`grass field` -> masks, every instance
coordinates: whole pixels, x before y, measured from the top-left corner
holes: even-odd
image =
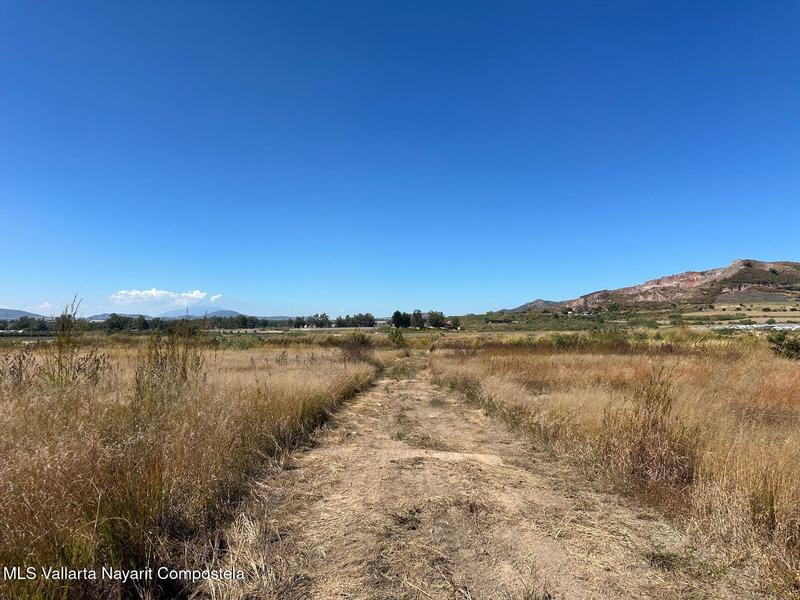
[[[63,339],[61,344],[11,351],[0,357],[0,532],[0,565],[88,567],[104,565],[140,569],[164,565],[178,568],[202,565],[204,554],[213,551],[215,530],[230,517],[254,478],[296,446],[341,401],[368,386],[380,360],[369,348],[358,345],[331,347],[289,345],[246,350],[216,348],[192,336],[177,333],[169,337],[140,339],[133,344],[77,345],[74,338]],[[54,598],[176,595],[179,589],[155,588],[151,582],[108,583],[38,580],[27,582],[0,581],[1,598]]]
[[[498,417],[535,446],[577,467],[586,478],[663,512],[703,545],[725,554],[729,565],[749,565],[761,575],[768,594],[787,598],[800,596],[800,362],[777,356],[762,333],[722,334],[684,328],[626,331],[604,329],[578,333],[409,332],[391,341],[383,332],[295,333],[288,335],[214,335],[178,327],[170,336],[79,337],[68,327],[52,342],[8,348],[0,356],[0,561],[1,565],[203,568],[227,552],[225,531],[246,506],[255,486],[270,486],[269,474],[327,418],[340,402],[367,388],[381,370],[400,395],[409,379],[421,390],[419,368],[397,360],[410,356],[423,360],[435,382]],[[10,598],[178,598],[194,589],[184,582],[0,580],[0,596]],[[416,439],[394,435],[386,444]],[[429,443],[422,448],[448,449]]]
[[[685,522],[705,543],[726,549],[732,563],[753,560],[775,594],[794,597],[800,592],[800,362],[777,358],[759,336],[709,337],[683,330],[663,331],[660,340],[642,336],[631,341],[629,336],[584,335],[583,339],[548,336],[533,338],[486,337],[472,341],[443,343],[431,360],[431,368],[438,381],[459,391],[557,455],[571,459],[592,475],[607,481],[615,489],[661,507]]]

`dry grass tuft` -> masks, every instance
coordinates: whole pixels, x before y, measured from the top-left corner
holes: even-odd
[[[701,440],[699,427],[687,425],[674,411],[675,399],[670,380],[663,367],[656,371],[630,394],[630,401],[624,405],[607,409],[596,437],[596,454],[603,458],[601,467],[612,480],[632,490],[663,495],[666,501],[693,483],[701,449]]]

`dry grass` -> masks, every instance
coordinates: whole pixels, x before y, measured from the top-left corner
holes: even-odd
[[[369,385],[378,361],[370,348],[347,349],[284,345],[245,350],[219,350],[202,343],[189,333],[91,349],[69,337],[45,348],[10,352],[0,357],[0,547],[1,565],[92,567],[111,565],[126,568],[202,566],[223,542],[214,534],[232,515],[254,479],[301,442],[338,402]],[[0,581],[0,598],[124,597],[173,597],[183,590],[168,585],[49,581],[41,579],[25,582]]]
[[[465,349],[437,350],[430,364],[438,381],[460,391],[521,430],[544,447],[570,458],[627,493],[637,494],[683,518],[703,543],[712,544],[728,552],[731,561],[756,565],[764,575],[764,585],[774,595],[800,598],[800,362],[774,357],[763,341],[751,336],[742,339],[710,338],[678,331],[668,340],[641,339],[617,344],[562,343],[560,350],[552,340],[520,343],[484,340]],[[670,352],[652,351],[667,342],[672,346]]]

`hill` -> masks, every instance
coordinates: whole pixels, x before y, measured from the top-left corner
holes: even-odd
[[[123,317],[134,318],[141,316],[143,316],[147,319],[152,319],[152,317],[148,315],[144,315],[140,313],[103,313],[99,314],[92,315],[86,318],[89,321],[104,321],[108,319],[112,314],[116,314]]]
[[[207,306],[200,305],[192,307],[172,310],[163,313],[157,316],[164,318],[182,318],[187,316],[190,318],[201,318],[206,316],[211,317],[225,317],[238,316],[242,313],[233,310],[221,309],[215,306]]]
[[[509,309],[503,309],[497,312],[510,313],[517,313],[531,311],[540,310],[562,306],[563,302],[539,299],[529,302],[515,308]]]
[[[677,274],[663,276],[640,284],[617,289],[595,291],[574,299],[560,302],[536,300],[516,308],[499,312],[513,313],[560,307],[580,311],[616,304],[629,307],[680,304],[698,304],[760,302],[780,302],[800,299],[800,263],[785,261],[772,262],[749,259],[740,259],[732,262],[729,266],[701,271],[689,271]]]
[[[692,271],[665,276],[636,285],[618,289],[593,292],[565,304],[572,309],[585,309],[608,304],[613,302],[626,306],[661,304],[716,303],[735,303],[754,300],[779,302],[800,298],[800,263],[783,261],[779,262],[767,262],[740,258],[728,266],[704,271]]]
[[[160,314],[158,318],[169,320],[176,320],[184,318],[193,319],[201,319],[207,317],[220,317],[224,318],[240,316],[249,316],[232,310],[222,309],[201,313],[196,309],[190,310],[188,316],[185,309],[170,311]],[[87,317],[87,321],[101,322],[106,320],[113,314],[117,314],[123,317],[134,318],[143,316],[147,319],[154,319],[149,315],[141,315],[140,313],[100,313]],[[287,321],[291,318],[287,316],[269,316],[267,317],[259,317],[257,318],[273,321]]]
[[[0,308],[0,319],[5,320],[14,320],[18,319],[22,317],[28,317],[37,319],[48,318],[42,315],[29,312],[28,311],[13,309]]]

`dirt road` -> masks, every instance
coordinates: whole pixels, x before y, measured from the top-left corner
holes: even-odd
[[[433,384],[420,356],[390,371],[371,389],[345,406],[319,435],[313,447],[295,454],[286,468],[263,482],[255,505],[230,529],[227,561],[248,569],[248,578],[238,587],[225,586],[205,591],[222,598],[577,598],[738,598],[757,597],[743,588],[741,574],[725,568],[706,551],[691,547],[688,539],[655,513],[598,490],[565,463],[542,453],[495,421]]]

